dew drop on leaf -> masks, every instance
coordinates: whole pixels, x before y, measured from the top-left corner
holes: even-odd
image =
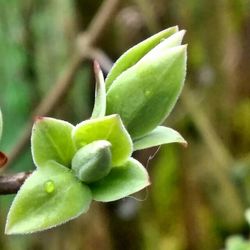
[[[45,191],[49,194],[53,193],[55,190],[55,185],[53,181],[51,180],[47,181],[46,181],[44,185],[44,187]]]

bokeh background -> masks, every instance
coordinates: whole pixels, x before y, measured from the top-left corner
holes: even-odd
[[[169,250],[207,250],[224,249],[226,240],[230,235],[241,234],[247,238],[250,231],[244,217],[244,212],[250,205],[250,0],[121,0],[45,0],[41,1],[29,0],[1,0],[0,5],[0,104],[4,118],[4,133],[0,148],[10,156],[10,163],[4,173],[25,171],[34,169],[27,139],[34,116],[44,114],[69,121],[75,124],[90,116],[94,97],[94,79],[92,67],[92,58],[99,60],[106,75],[112,62],[130,47],[154,33],[173,25],[187,30],[184,42],[188,44],[188,73],[184,91],[174,110],[164,124],[182,133],[189,143],[189,148],[183,148],[179,145],[163,145],[155,156],[156,148],[135,153],[135,157],[144,163],[150,173],[152,185],[140,193],[120,201],[106,204],[93,203],[88,213],[60,227],[37,234],[21,236],[4,236],[4,227],[7,211],[14,196],[0,196],[0,250]]]

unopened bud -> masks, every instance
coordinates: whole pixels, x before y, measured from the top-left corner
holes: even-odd
[[[99,180],[106,176],[110,172],[111,168],[111,162],[112,158],[110,149],[112,145],[108,141],[104,140],[97,140],[85,146],[78,150],[72,160],[72,168],[78,178],[82,181],[88,183],[94,182]]]

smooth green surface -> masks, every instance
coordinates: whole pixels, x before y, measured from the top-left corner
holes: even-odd
[[[47,229],[63,223],[78,216],[82,213],[88,210],[91,200],[91,192],[88,187],[79,181],[72,173],[69,169],[53,161],[49,161],[43,168],[38,168],[25,182],[15,197],[7,218],[7,222],[5,232],[8,234],[19,234],[30,233]],[[51,184],[54,184],[53,189]]]
[[[75,155],[72,160],[72,168],[77,177],[82,181],[88,183],[94,182],[99,180],[107,175],[110,171],[112,166],[111,163],[112,157],[110,147],[111,149],[111,145],[108,141],[102,140],[98,140],[86,145],[77,151]]]
[[[134,151],[148,148],[161,145],[163,144],[174,143],[180,143],[186,146],[188,144],[187,143],[183,137],[176,131],[170,128],[161,126],[156,127],[154,130],[142,137],[137,139],[133,142],[133,145]]]
[[[110,142],[112,146],[111,148],[112,156],[112,164],[115,166],[120,166],[131,156],[132,152],[132,141],[121,120],[119,115],[111,115],[103,118],[93,119],[84,121],[76,126],[72,132],[72,137],[74,141],[77,148],[79,149],[87,144],[97,140],[106,140]]]
[[[148,174],[146,170],[141,163],[131,157],[124,165],[117,168],[113,168],[108,176],[104,178],[100,181],[92,184],[90,186],[93,196],[93,199],[97,201],[107,202],[117,200],[125,197],[141,190],[150,184]]]
[[[71,137],[71,133],[73,129],[73,125],[65,121],[46,117],[42,117],[37,119],[33,127],[32,131],[31,142],[33,159],[37,167],[42,167],[49,160],[54,160],[59,163],[65,166],[70,167],[71,165],[71,161],[73,156],[76,151]]]
[[[95,101],[93,111],[91,116],[92,120],[93,118],[97,118],[105,116],[106,108],[106,95],[105,84],[103,74],[98,63],[95,60],[94,65],[94,69],[96,81],[95,97]]]
[[[156,46],[153,48],[146,54],[144,56],[141,60],[147,60],[152,56],[156,56],[164,51],[168,50],[167,49],[181,45],[181,43],[185,34],[185,30],[182,30],[175,33],[163,40]]]
[[[154,52],[150,53],[143,58],[135,65],[124,72],[114,81],[107,93],[107,114],[119,114],[128,131],[133,139],[144,135],[154,129],[155,127],[163,122],[172,110],[182,90],[186,73],[186,45],[183,46],[178,46],[161,51],[156,48],[155,47]],[[168,41],[166,39],[163,43]]]
[[[107,77],[105,81],[106,83],[106,89],[108,90],[112,84],[113,82],[121,73],[129,68],[138,62],[143,56],[164,39],[172,35],[173,34],[178,31],[178,27],[176,25],[175,27],[171,27],[156,34],[152,36],[131,48],[122,55],[116,62],[113,66]]]

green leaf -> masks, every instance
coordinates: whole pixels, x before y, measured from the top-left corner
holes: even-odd
[[[156,146],[163,145],[161,144],[175,143],[175,142],[183,144],[185,146],[187,146],[187,143],[185,139],[176,131],[170,128],[161,126],[156,127],[154,130],[140,138],[136,139],[133,144],[134,151],[148,148]]]
[[[107,175],[110,171],[112,166],[111,165],[112,156],[110,148],[111,148],[111,144],[107,141],[103,140],[97,140],[79,149],[75,155],[72,160],[72,169],[78,178],[82,181],[86,183],[90,183],[99,180]]]
[[[56,119],[43,117],[37,119],[33,127],[32,131],[31,142],[33,159],[37,167],[41,167],[49,160],[54,160],[59,163],[65,166],[70,167],[72,159],[76,151],[71,137],[71,133],[74,127],[74,126],[69,123],[68,122]]]
[[[96,81],[95,99],[94,108],[91,117],[91,119],[105,116],[106,108],[106,95],[105,84],[103,74],[97,61],[95,61],[94,64],[94,69]]]
[[[53,161],[50,161],[41,168],[37,169],[24,183],[14,199],[7,218],[6,228],[5,230],[6,234],[23,234],[35,232],[51,228],[74,218],[87,211],[90,205],[92,197],[90,189],[76,178],[69,169]]]
[[[129,68],[135,64],[147,53],[164,39],[170,36],[179,30],[177,26],[175,26],[162,31],[152,36],[131,48],[122,55],[116,62],[113,66],[106,79],[106,89],[108,90],[111,85],[113,82],[121,73]]]
[[[132,145],[133,147],[132,141],[121,120],[119,115],[112,115],[110,116],[106,116],[102,118],[93,119],[84,121],[77,125],[72,132],[72,137],[74,141],[76,146],[78,149],[94,141],[99,140],[106,140],[110,142],[112,146],[111,148],[112,156],[112,165],[117,166],[121,165],[132,155]]]
[[[177,32],[165,39],[151,50],[146,54],[145,55],[142,59],[143,60],[141,61],[150,59],[151,56],[158,56],[156,55],[162,53],[162,51],[166,51],[167,49],[175,47],[181,45],[181,43],[185,34],[185,30],[180,30],[182,31]]]
[[[107,93],[107,114],[119,114],[129,133],[134,138],[138,138],[148,133],[165,120],[173,108],[178,98],[183,87],[186,73],[186,46],[178,46],[161,51],[156,48],[139,61],[138,63],[121,74],[113,83]],[[167,38],[163,43],[167,42]],[[163,46],[162,44],[157,46]]]
[[[2,136],[3,125],[2,114],[2,113],[0,108],[0,141]]]
[[[130,158],[124,165],[117,168],[112,168],[110,174],[99,181],[90,185],[91,191],[92,191],[93,199],[97,201],[107,202],[117,200],[125,197],[139,191],[144,188],[150,184],[148,174],[145,168],[136,159]]]

